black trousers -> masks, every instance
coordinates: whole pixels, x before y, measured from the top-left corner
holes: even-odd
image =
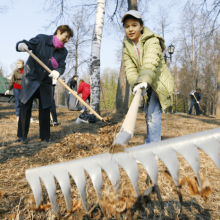
[[[26,104],[21,103],[20,113],[19,116],[18,129],[17,136],[21,138],[26,139],[29,131],[30,121],[31,116],[32,104],[34,99],[37,98],[39,99],[39,122],[40,138],[43,139],[49,139],[50,137],[50,108],[43,109],[39,90],[38,88],[36,91]]]
[[[200,113],[199,107],[198,103],[197,103],[193,101],[191,101],[191,105],[189,110],[188,113],[188,114],[192,114],[192,110],[194,105],[196,110],[196,115],[198,115],[199,117]]]
[[[53,122],[58,122],[57,119],[56,107],[54,97],[55,89],[55,85],[52,85],[52,101],[50,111],[52,115],[53,119]]]

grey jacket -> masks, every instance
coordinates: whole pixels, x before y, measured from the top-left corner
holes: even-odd
[[[19,69],[15,70],[14,69],[13,74],[11,80],[9,84],[9,86],[8,90],[12,90],[14,83],[16,83],[20,85],[21,85],[22,75],[23,77],[23,75]]]

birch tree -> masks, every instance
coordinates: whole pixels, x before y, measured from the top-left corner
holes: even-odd
[[[116,101],[116,108],[117,112],[125,114],[127,113],[129,100],[129,89],[130,87],[127,80],[126,75],[124,62],[123,55],[123,49],[122,51],[122,55],[120,72],[119,77],[117,90]],[[128,11],[131,10],[137,10],[137,0],[128,0]]]
[[[92,49],[90,62],[90,66],[91,96],[92,101],[91,103],[91,107],[98,113],[100,113],[100,50],[102,35],[105,11],[105,5],[106,1],[104,0],[98,0],[97,5],[96,16],[95,23],[92,40]]]

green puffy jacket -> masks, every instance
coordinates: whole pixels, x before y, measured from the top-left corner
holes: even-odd
[[[174,83],[173,78],[170,73],[164,60],[163,53],[165,48],[164,39],[160,36],[154,33],[146,27],[143,28],[143,34],[140,39],[140,59],[141,69],[140,67],[137,54],[132,41],[127,38],[124,41],[124,46],[123,50],[124,60],[126,68],[126,74],[127,78],[132,90],[134,85],[143,82],[147,82],[152,88],[158,97],[163,110],[164,110],[171,105],[171,98],[173,91],[174,87]]]

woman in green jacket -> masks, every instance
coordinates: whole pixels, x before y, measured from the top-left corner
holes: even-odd
[[[147,127],[147,138],[145,142],[146,143],[156,142],[161,140],[161,115],[163,110],[170,106],[172,92],[173,94],[174,84],[173,79],[165,63],[163,56],[163,52],[165,48],[164,39],[160,36],[154,33],[146,27],[143,26],[143,21],[140,12],[134,10],[130,10],[123,16],[122,20],[126,35],[124,42],[123,54],[126,68],[126,75],[129,83],[134,94],[140,88],[146,91],[147,89],[147,93],[144,97],[145,103],[145,115]]]

